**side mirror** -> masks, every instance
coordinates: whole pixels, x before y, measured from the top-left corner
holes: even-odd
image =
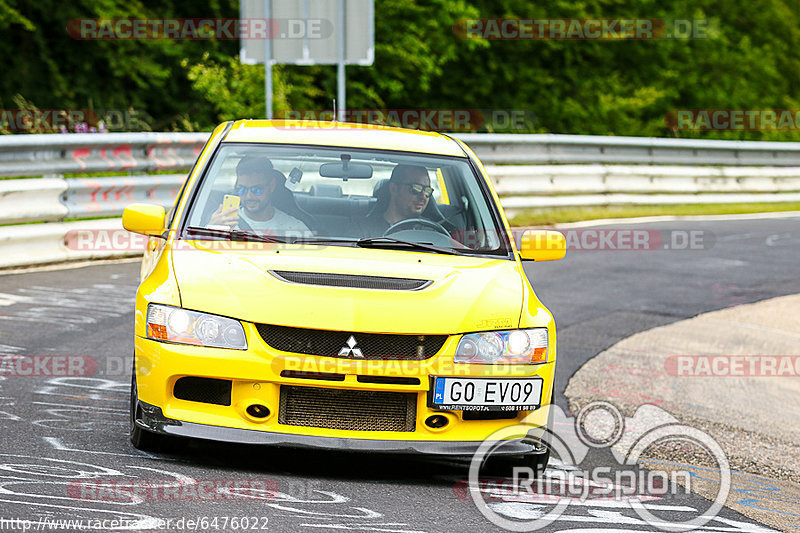
[[[132,204],[124,209],[122,220],[123,227],[127,230],[132,232],[149,236],[160,236],[165,230],[165,223],[166,213],[164,207],[158,205],[148,204]]]
[[[563,234],[557,231],[551,230],[525,230],[521,237],[520,251],[521,259],[540,262],[558,260],[562,259],[566,253],[566,240]]]

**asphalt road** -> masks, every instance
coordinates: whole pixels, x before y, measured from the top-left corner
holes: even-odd
[[[463,463],[422,458],[303,451],[182,441],[167,453],[153,456],[133,449],[127,438],[134,295],[139,269],[137,262],[118,262],[68,269],[0,275],[0,352],[8,362],[19,356],[39,358],[38,376],[4,376],[0,385],[0,531],[50,530],[54,520],[82,519],[104,531],[112,530],[110,519],[131,520],[133,530],[157,531],[158,520],[173,520],[160,530],[259,531],[476,531],[501,530],[480,514],[462,487],[467,474]],[[528,265],[526,270],[541,300],[554,312],[559,330],[557,404],[566,408],[563,392],[570,376],[587,360],[628,335],[712,310],[800,292],[800,217],[758,220],[650,223],[602,228],[649,230],[650,250],[574,250],[561,262]],[[542,531],[658,531],[621,502],[591,501],[572,506]],[[676,494],[670,500],[654,500],[652,510],[666,522],[684,520],[710,505],[697,495]],[[55,377],[46,375],[59,356],[89,356],[83,361],[96,361],[99,369],[93,377]],[[540,516],[544,505],[496,495],[491,507],[505,517],[528,518]],[[768,531],[755,522],[724,508],[704,531]],[[598,449],[590,452],[581,467],[619,467],[611,453]],[[697,232],[694,249],[673,249],[690,232]],[[131,497],[128,487],[133,481],[149,488],[147,494]],[[190,489],[174,490],[176,480]],[[208,487],[220,490],[209,497]]]

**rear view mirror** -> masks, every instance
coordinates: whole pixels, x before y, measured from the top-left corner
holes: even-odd
[[[372,177],[373,171],[371,165],[356,163],[348,163],[346,170],[343,163],[325,163],[320,166],[319,175],[323,177],[347,179],[349,178],[358,179],[368,179]]]
[[[351,178],[354,179],[367,179],[371,178],[373,174],[373,170],[371,166],[367,164],[350,162],[351,156],[348,154],[341,154],[341,163],[327,163],[320,165],[319,172],[320,177],[338,178],[346,180]]]

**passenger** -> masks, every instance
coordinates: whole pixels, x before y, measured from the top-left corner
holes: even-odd
[[[209,225],[224,225],[232,228],[250,229],[258,231],[269,231],[276,234],[301,236],[312,234],[307,226],[299,220],[278,209],[272,205],[272,195],[276,187],[283,179],[283,174],[273,168],[269,159],[264,157],[244,157],[238,164],[236,168],[237,181],[234,190],[240,198],[240,207],[223,210],[223,204],[212,214]]]
[[[400,164],[393,169],[388,185],[389,191],[388,205],[384,208],[379,203],[371,214],[366,219],[369,230],[375,234],[383,235],[389,227],[403,220],[414,218],[421,218],[433,192],[427,170],[423,166]]]

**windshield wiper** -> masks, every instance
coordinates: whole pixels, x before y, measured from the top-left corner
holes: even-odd
[[[429,243],[424,243],[402,240],[384,236],[382,237],[364,238],[356,241],[356,245],[360,247],[372,248],[398,248],[413,249],[431,251],[437,253],[453,255],[459,255],[455,250],[437,246]]]
[[[239,229],[222,229],[206,227],[190,226],[185,229],[190,233],[200,234],[213,237],[227,238],[229,240],[238,240],[262,242],[273,243],[287,243],[285,239],[269,235],[263,235],[252,232]]]
[[[350,238],[325,238],[303,237],[293,239],[292,243],[295,244],[343,244],[348,245],[355,246],[356,241]]]

